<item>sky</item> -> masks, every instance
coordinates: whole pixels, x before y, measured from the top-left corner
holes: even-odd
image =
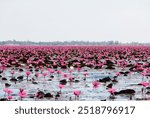
[[[36,42],[43,41],[73,41],[71,40],[78,41],[108,41],[113,40],[125,43],[126,42],[140,42],[145,43],[150,42],[150,0],[0,0],[0,41],[9,40],[27,41],[27,40]]]

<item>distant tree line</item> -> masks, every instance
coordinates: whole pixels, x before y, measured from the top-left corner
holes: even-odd
[[[118,41],[100,41],[102,42],[94,41],[60,41],[46,42],[42,42],[41,40],[41,42],[25,41],[24,41],[8,40],[6,41],[0,41],[0,45],[43,45],[50,46],[55,45],[53,46],[62,45],[96,45],[94,46],[99,45],[150,45],[147,43],[143,44],[143,43],[134,42],[130,43],[121,43]]]

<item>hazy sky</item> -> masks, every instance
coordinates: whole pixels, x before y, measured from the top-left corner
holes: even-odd
[[[121,42],[129,42],[133,41],[146,42],[150,42],[150,0],[0,0],[0,40],[13,40],[11,39],[20,40],[43,41],[55,41],[57,40],[62,41],[66,40],[67,41],[72,40],[95,41],[100,41],[117,40]]]

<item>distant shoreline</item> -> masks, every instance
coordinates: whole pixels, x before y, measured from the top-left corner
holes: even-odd
[[[136,42],[126,43],[122,43],[118,41],[105,41],[97,42],[81,41],[64,41],[60,42],[62,41],[45,42],[41,42],[25,41],[19,41],[13,40],[10,40],[6,41],[0,41],[0,45],[3,46],[1,45],[14,46],[26,45],[41,46],[107,46],[111,45],[116,46],[124,45],[122,46],[128,45],[126,46],[131,45],[131,46],[134,45],[132,46],[139,45],[150,45],[150,43],[142,43]]]

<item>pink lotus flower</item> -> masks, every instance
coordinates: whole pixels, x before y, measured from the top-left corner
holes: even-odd
[[[11,72],[12,78],[15,73],[15,71],[11,71]]]
[[[43,77],[44,75],[44,80],[47,75],[47,73],[42,73]]]
[[[120,76],[121,75],[120,72],[116,72],[116,76]]]
[[[26,73],[27,77],[27,82],[28,80],[28,78],[31,73],[29,72],[31,71],[27,71]]]
[[[12,90],[8,89],[9,88],[4,88],[3,91],[8,94],[12,94],[13,93]]]
[[[94,88],[98,88],[100,83],[96,81],[94,81],[93,83],[92,81],[93,87]]]
[[[65,73],[63,74],[64,78],[67,78],[68,76],[69,75]]]
[[[83,73],[83,74],[85,78],[83,79],[86,80],[86,76],[89,74],[86,72]]]
[[[89,73],[85,72],[82,74],[86,77],[88,74]]]
[[[56,71],[53,70],[49,70],[49,73],[52,74]]]
[[[27,71],[26,74],[28,76],[31,74],[30,71]]]
[[[43,73],[43,76],[47,76],[47,73]]]
[[[39,77],[39,73],[35,73],[36,78],[38,78]]]
[[[147,74],[148,73],[144,72],[140,74],[143,76],[146,76]]]
[[[64,88],[64,85],[60,84],[59,85],[58,87],[61,89]]]
[[[5,94],[4,96],[9,100],[13,99],[11,98],[12,96],[10,95],[14,92],[13,91],[7,88],[5,88],[2,90],[6,93]],[[7,92],[7,97],[6,95]]]
[[[79,96],[81,93],[81,91],[77,90],[76,90],[73,92],[75,96],[79,97]]]
[[[148,87],[150,84],[150,82],[141,82],[140,84],[145,87]]]
[[[47,71],[51,71],[51,68],[47,68]]]
[[[78,72],[82,69],[80,67],[77,68]]]
[[[57,71],[58,75],[61,75],[63,73],[59,70]]]
[[[113,88],[109,88],[108,91],[109,93],[114,94],[115,91],[116,93],[116,89]]]
[[[12,94],[14,92],[12,90],[8,89],[7,92],[8,95]]]
[[[60,94],[63,87],[64,89],[64,85],[60,84],[58,86],[60,89]]]
[[[7,97],[8,100],[10,100],[14,98],[10,95],[8,96]]]
[[[77,90],[73,92],[75,94],[73,95],[79,96],[81,93],[81,91]]]
[[[27,97],[27,93],[23,90],[25,89],[20,88],[20,90],[18,94],[21,100],[21,102],[23,98]]]
[[[26,66],[26,69],[29,69],[29,66]]]
[[[69,71],[70,75],[73,71],[71,68]]]
[[[73,80],[73,77],[71,76],[68,78],[70,82]]]

